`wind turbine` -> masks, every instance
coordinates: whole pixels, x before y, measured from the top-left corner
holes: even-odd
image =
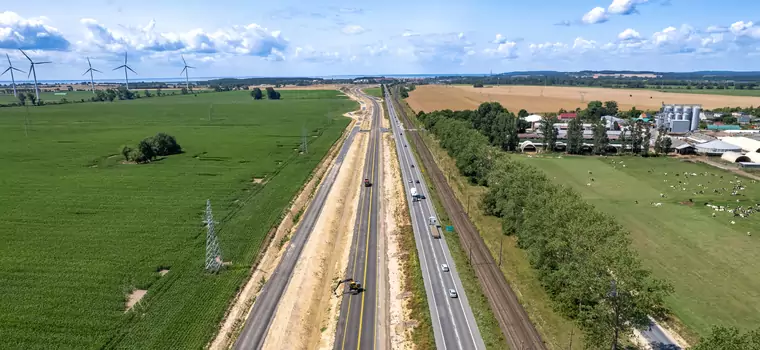
[[[96,69],[92,68],[92,66],[89,57],[87,57],[89,68],[87,71],[85,71],[83,75],[85,75],[88,73],[90,73],[91,79],[91,89],[93,94],[95,94],[94,85],[94,81],[93,72],[97,72],[102,73],[102,72]]]
[[[39,101],[39,91],[36,73],[35,65],[53,63],[49,61],[38,62],[34,62],[23,50],[19,49],[24,56],[29,60],[30,64],[30,69],[28,77],[32,75],[33,75],[34,79],[34,85],[36,97],[36,100]]]
[[[13,67],[8,54],[6,54],[7,60],[8,58],[9,67],[1,74],[0,75],[4,75],[5,73],[10,72],[12,80],[12,84],[14,97],[18,97],[17,91],[16,89],[15,78],[13,72],[14,70],[24,73],[27,73],[23,71],[14,67]]]
[[[194,69],[196,68],[188,65],[187,64],[183,56],[184,55],[181,55],[184,65],[182,72],[180,74],[184,73],[186,77],[186,88],[188,91],[189,92],[190,91],[189,84],[189,78],[188,73],[189,69]]]
[[[135,74],[137,74],[132,68],[128,66],[127,61],[127,52],[125,52],[125,56],[124,65],[114,68],[114,70],[118,70],[119,69],[124,68],[125,73],[125,77],[126,89],[129,90],[128,79],[128,71],[132,71]]]

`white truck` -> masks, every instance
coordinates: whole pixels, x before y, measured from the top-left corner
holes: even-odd
[[[414,187],[410,189],[410,191],[412,198],[413,201],[418,201],[422,199],[425,199],[425,196],[418,192],[416,188],[415,189]]]

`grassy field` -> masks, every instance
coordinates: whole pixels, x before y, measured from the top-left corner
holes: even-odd
[[[382,98],[382,92],[381,88],[377,87],[379,88],[369,88],[363,89],[364,92],[371,96]]]
[[[735,217],[727,212],[718,212],[703,204],[723,205],[729,208],[754,206],[760,199],[760,185],[745,179],[741,180],[746,189],[738,192],[738,196],[730,195],[736,183],[735,175],[703,164],[695,164],[666,158],[532,157],[524,160],[542,169],[558,182],[573,187],[599,209],[615,217],[617,221],[630,231],[633,244],[645,264],[656,276],[667,280],[675,286],[675,292],[667,301],[674,313],[687,328],[691,336],[708,334],[710,326],[716,324],[751,329],[760,324],[760,278],[757,273],[760,269],[757,252],[760,248],[760,223],[757,214],[748,218]],[[715,189],[721,190],[720,194],[713,193]],[[663,203],[657,207],[651,203]]]
[[[4,199],[0,214],[0,347],[32,349],[67,348],[203,348],[216,331],[228,302],[244,280],[267,232],[277,224],[286,206],[349,122],[340,114],[358,107],[356,103],[335,91],[282,91],[283,101],[253,101],[247,91],[143,99],[118,103],[91,103],[28,108],[28,137],[24,132],[25,108],[0,108],[0,197]],[[175,136],[186,152],[144,165],[122,164],[118,151],[121,144],[132,144],[162,131]],[[201,221],[206,199],[212,200],[223,258],[232,264],[217,276],[203,273],[205,230]],[[136,288],[149,290],[135,311],[125,313],[126,295]],[[301,156],[297,150],[304,127],[309,135],[309,153]],[[163,278],[156,272],[162,269],[171,270]],[[263,184],[253,183],[253,178],[264,178]]]
[[[57,93],[64,93],[67,95],[58,95],[54,92],[44,91],[40,93],[40,98],[45,102],[58,102],[65,97],[70,102],[79,101],[83,99],[87,101],[94,95],[89,91],[73,91],[69,92],[65,91]],[[11,94],[0,94],[0,104],[15,103],[19,100]],[[174,93],[178,95],[180,94],[180,89],[162,89],[162,93],[169,94]],[[130,89],[134,92],[138,93],[143,97],[145,89]],[[156,89],[146,89],[152,94],[156,94]]]
[[[647,90],[656,90],[661,92],[676,93],[704,94],[713,95],[738,96],[743,96],[760,97],[760,89],[752,90],[724,89],[691,89],[669,88],[659,89],[661,88],[650,88]]]

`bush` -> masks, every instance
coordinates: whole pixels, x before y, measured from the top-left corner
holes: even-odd
[[[120,150],[120,155],[121,153],[124,157],[126,161],[129,161],[131,159],[130,157],[133,151],[134,150],[130,147],[126,145],[123,145]]]
[[[174,137],[165,133],[158,133],[157,135],[143,139],[134,149],[125,145],[120,148],[120,153],[124,156],[126,161],[133,161],[137,163],[145,163],[159,156],[165,156],[182,153],[182,149]]]

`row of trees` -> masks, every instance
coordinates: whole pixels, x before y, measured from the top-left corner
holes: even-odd
[[[120,148],[120,152],[126,161],[133,161],[139,164],[147,163],[159,156],[165,156],[182,153],[182,149],[173,136],[163,133],[158,133],[157,135],[146,138],[139,142],[137,146],[133,148],[125,145]]]
[[[433,112],[428,114],[420,113],[419,117],[438,138],[442,146],[454,158],[461,173],[474,182],[489,188],[480,205],[487,214],[501,218],[504,235],[517,235],[520,247],[528,252],[532,266],[537,270],[539,279],[554,302],[557,311],[575,321],[585,334],[586,342],[593,348],[612,345],[616,334],[629,334],[633,328],[646,327],[649,322],[647,315],[664,316],[663,299],[672,289],[667,283],[653,278],[641,265],[636,254],[631,250],[627,232],[609,217],[597,211],[576,193],[568,188],[554,184],[539,170],[520,161],[513,160],[498,147],[494,147],[482,130],[488,119],[481,119],[476,122],[447,117],[445,112]],[[478,111],[490,110],[498,106],[483,104],[473,115],[479,115]]]
[[[271,87],[267,87],[265,88],[266,94],[268,99],[273,100],[279,100],[281,96],[279,92],[275,90]],[[263,99],[264,94],[260,88],[257,87],[252,90],[251,91],[251,95],[254,100],[259,100]]]

